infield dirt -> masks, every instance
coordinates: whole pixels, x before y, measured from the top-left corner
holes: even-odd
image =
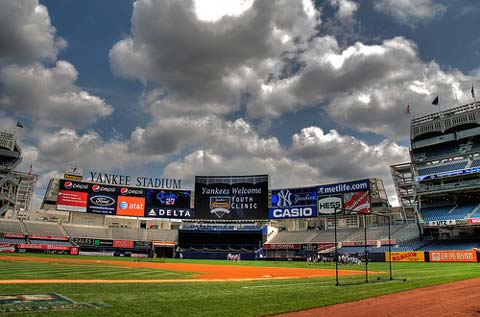
[[[137,262],[113,260],[99,260],[75,258],[58,258],[2,256],[1,260],[16,261],[45,262],[66,263],[86,263],[105,264],[123,267],[130,267],[160,269],[175,271],[193,272],[193,279],[169,280],[117,280],[68,280],[64,279],[60,280],[47,279],[25,280],[0,280],[0,284],[31,283],[117,283],[120,281],[134,283],[163,282],[182,282],[205,281],[239,281],[269,279],[304,278],[315,277],[327,277],[335,275],[335,270],[331,269],[317,268],[290,268],[255,266],[242,266],[241,263],[230,265],[214,265],[202,264],[180,263]],[[364,271],[346,270],[340,270],[339,275],[349,275],[364,274]]]

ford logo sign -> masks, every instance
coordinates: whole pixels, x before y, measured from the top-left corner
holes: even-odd
[[[111,198],[113,197],[97,195],[90,198],[90,202],[95,205],[100,206],[112,206],[114,203],[115,205],[115,199]]]

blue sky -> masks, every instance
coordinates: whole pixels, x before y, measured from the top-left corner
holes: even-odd
[[[155,1],[72,1],[0,0],[0,99],[0,125],[13,129],[17,120],[25,124],[19,135],[24,152],[23,171],[33,164],[33,172],[40,175],[36,193],[38,203],[50,178],[62,175],[65,165],[77,165],[86,171],[115,172],[135,176],[169,177],[179,179],[189,188],[195,175],[228,175],[269,173],[274,188],[330,183],[372,177],[383,178],[392,203],[397,204],[388,165],[408,161],[408,117],[404,109],[409,103],[415,116],[437,111],[430,102],[439,94],[442,109],[473,101],[469,90],[480,85],[480,32],[478,28],[479,5],[474,1],[392,0],[262,1],[245,0]]]

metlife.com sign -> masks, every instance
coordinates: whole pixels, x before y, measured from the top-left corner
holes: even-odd
[[[318,195],[327,195],[343,193],[363,191],[368,191],[370,188],[370,184],[368,179],[363,179],[365,180],[360,180],[356,181],[333,184],[323,185],[317,186],[318,191]]]
[[[310,187],[306,188],[296,188],[272,190],[272,208],[269,209],[269,219],[275,219],[300,218],[310,218],[317,217],[317,200],[316,187]]]

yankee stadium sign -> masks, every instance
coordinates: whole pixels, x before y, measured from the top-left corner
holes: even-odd
[[[102,173],[91,171],[89,173],[89,181],[91,182],[107,184],[113,185],[132,186],[154,188],[162,188],[181,189],[181,180],[179,179],[160,178],[138,177],[132,180],[131,176],[107,173]]]

